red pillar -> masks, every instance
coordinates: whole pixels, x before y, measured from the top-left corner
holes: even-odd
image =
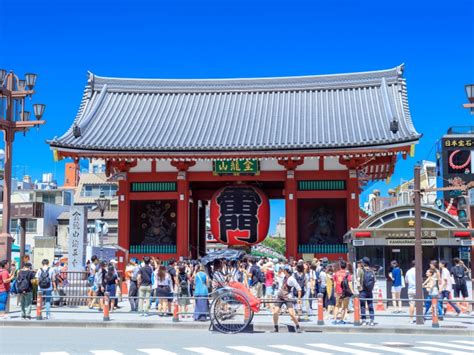
[[[347,229],[354,228],[358,227],[360,223],[359,214],[359,186],[357,174],[357,171],[353,169],[348,170],[347,187],[347,207],[346,205],[347,213]]]
[[[130,250],[130,212],[129,185],[128,180],[119,180],[118,201],[118,245],[126,250]],[[123,262],[119,262],[119,270],[124,270],[126,265],[125,254],[122,252],[118,252],[120,261],[120,256],[124,258]]]
[[[190,224],[189,228],[190,242],[190,248],[191,256],[193,259],[197,259],[198,255],[198,210],[199,206],[198,205],[198,201],[194,198],[192,202],[190,205]]]
[[[296,192],[297,190],[296,181],[295,177],[294,170],[287,170],[287,177],[285,181],[285,199],[286,221],[286,258],[294,257],[296,260],[298,257],[298,223],[297,221],[298,217]]]
[[[178,172],[177,183],[178,196],[177,217],[177,256],[180,257],[180,256],[187,257],[189,256],[189,183],[186,175],[186,171],[182,170]]]

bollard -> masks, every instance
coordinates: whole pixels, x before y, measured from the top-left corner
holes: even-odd
[[[432,313],[432,327],[435,328],[439,328],[438,311],[438,299],[437,297],[433,297],[431,301]]]
[[[354,309],[354,326],[359,326],[361,325],[360,316],[360,302],[359,295],[354,295],[353,301]]]
[[[173,302],[173,317],[172,321],[175,322],[179,322],[179,306],[177,301],[175,299]]]
[[[40,290],[39,289],[37,293],[36,310],[36,320],[42,320],[42,291]]]
[[[318,298],[318,318],[317,325],[324,325],[324,315],[323,310],[324,312],[323,298],[323,294],[319,293],[317,296]]]
[[[110,312],[110,305],[109,307],[110,301],[110,296],[109,292],[105,292],[104,296],[103,297],[103,320],[106,321],[110,321],[109,310]]]
[[[385,309],[384,302],[383,304],[382,298],[383,300],[382,290],[383,289],[379,288],[378,295],[378,301],[375,308],[376,311],[384,311]]]

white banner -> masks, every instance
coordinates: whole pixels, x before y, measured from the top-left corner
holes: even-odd
[[[87,211],[86,207],[80,206],[74,206],[70,208],[68,251],[68,271],[84,271],[84,244],[86,239],[87,229]]]

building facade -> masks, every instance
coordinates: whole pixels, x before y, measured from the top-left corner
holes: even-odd
[[[118,238],[120,246],[130,251],[130,255],[156,254],[160,257],[196,257],[204,253],[206,233],[206,207],[218,189],[230,186],[256,186],[269,198],[285,200],[287,257],[296,257],[302,254],[335,253],[344,252],[343,236],[349,228],[359,226],[359,193],[367,181],[387,179],[393,173],[397,156],[405,158],[411,153],[420,136],[414,128],[409,111],[403,66],[387,70],[358,73],[296,77],[244,79],[176,80],[108,78],[90,74],[79,111],[70,129],[60,137],[48,142],[56,156],[75,160],[96,158],[105,160],[107,180],[118,181]]]

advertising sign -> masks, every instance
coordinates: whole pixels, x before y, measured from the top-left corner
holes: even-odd
[[[72,206],[70,210],[68,250],[68,271],[84,271],[84,245],[87,235],[87,209],[83,206]]]

